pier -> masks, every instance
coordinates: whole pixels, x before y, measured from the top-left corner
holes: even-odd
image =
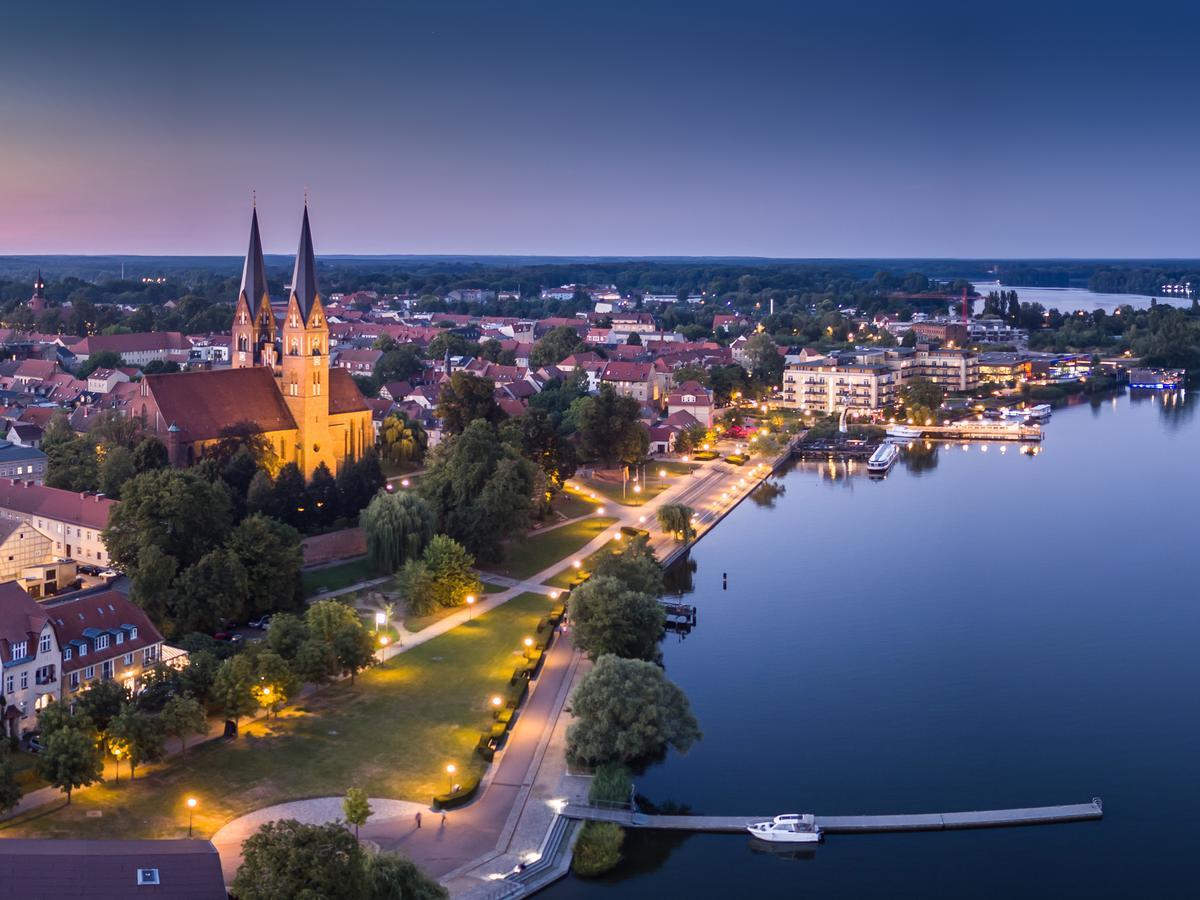
[[[836,816],[815,816],[815,824],[828,834],[910,832],[1058,824],[1102,819],[1103,813],[1102,802],[1098,797],[1088,803],[1069,805],[978,811],[914,814]],[[743,833],[750,823],[772,820],[773,815],[745,816],[655,815],[628,809],[607,809],[584,804],[567,803],[560,813],[567,818],[611,822],[627,827],[718,833]]]
[[[1043,431],[1039,425],[1026,425],[967,420],[946,425],[914,425],[892,426],[888,428],[888,437],[894,440],[916,439],[935,440],[976,440],[1037,442],[1043,440]]]

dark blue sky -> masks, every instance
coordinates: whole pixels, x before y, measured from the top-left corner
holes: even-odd
[[[534,0],[347,3],[26,3],[6,9],[0,66],[0,252],[237,253],[244,247],[250,190],[256,188],[267,250],[293,252],[304,188],[309,187],[317,253],[727,254],[777,256],[1198,256],[1191,214],[1196,190],[1197,4],[844,0],[838,3]]]

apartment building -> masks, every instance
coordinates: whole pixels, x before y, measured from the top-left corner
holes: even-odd
[[[61,660],[57,636],[47,610],[34,600],[13,581],[0,584],[0,689],[3,693],[2,721],[5,736],[18,737],[35,726],[37,711],[58,698]]]
[[[161,656],[163,638],[141,608],[117,591],[104,591],[49,603],[43,607],[55,631],[61,651],[62,697],[69,702],[74,695],[96,679],[117,679],[133,693],[141,689],[143,671],[152,668]]]
[[[876,410],[895,403],[899,375],[893,368],[883,363],[841,364],[822,362],[789,364],[783,375],[783,406],[816,413],[829,414],[846,407],[868,410]]]
[[[54,543],[54,556],[74,559],[80,562],[108,566],[109,558],[102,535],[115,502],[97,494],[79,493],[50,487],[19,479],[0,479],[0,515],[25,520]]]

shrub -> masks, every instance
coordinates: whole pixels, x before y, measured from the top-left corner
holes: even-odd
[[[517,686],[524,680],[528,678],[528,669],[523,666],[514,670],[510,680],[510,686]]]
[[[497,748],[499,748],[508,732],[509,727],[507,723],[496,722],[491,728],[489,734],[489,738],[494,741]]]
[[[692,458],[696,460],[704,461],[717,459],[719,455],[716,451],[699,451],[692,454]]]
[[[737,454],[732,454],[725,457],[726,462],[739,466],[744,465],[747,460],[747,457]]]
[[[450,791],[440,795],[436,795],[433,799],[433,807],[435,811],[454,809],[467,804],[474,798],[479,789],[481,779],[476,775],[470,775],[460,786],[457,791]]]
[[[621,526],[620,531],[624,534],[631,537],[639,537],[644,536],[649,537],[649,533],[646,529],[641,529],[631,526]]]
[[[484,733],[481,736],[475,748],[475,752],[486,762],[492,762],[495,756],[496,748],[492,745],[492,741],[489,733]]]
[[[595,770],[589,789],[589,802],[624,803],[628,801],[632,792],[633,783],[627,768],[622,765],[614,763],[606,763],[601,765]]]
[[[494,717],[497,722],[506,723],[511,723],[514,716],[515,710],[511,708],[499,709],[494,713]]]
[[[620,826],[609,822],[587,821],[583,826],[573,849],[572,868],[579,877],[596,877],[613,869],[621,860],[620,851],[624,838],[624,831]]]

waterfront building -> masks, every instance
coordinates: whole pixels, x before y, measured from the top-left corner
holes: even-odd
[[[1145,368],[1131,368],[1129,372],[1129,384],[1131,388],[1166,390],[1175,390],[1184,387],[1186,378],[1186,369]]]
[[[963,392],[975,389],[979,383],[979,359],[976,353],[959,349],[931,349],[918,347],[916,353],[917,371],[913,374],[922,376],[944,388],[948,392]]]
[[[898,384],[898,374],[892,367],[884,363],[832,364],[825,362],[808,362],[789,365],[783,375],[783,406],[808,412],[829,414],[846,407],[872,412],[895,403]]]
[[[981,383],[990,384],[1020,383],[1029,380],[1032,374],[1032,365],[1030,360],[1020,353],[1006,352],[984,352],[979,356],[979,376]]]

